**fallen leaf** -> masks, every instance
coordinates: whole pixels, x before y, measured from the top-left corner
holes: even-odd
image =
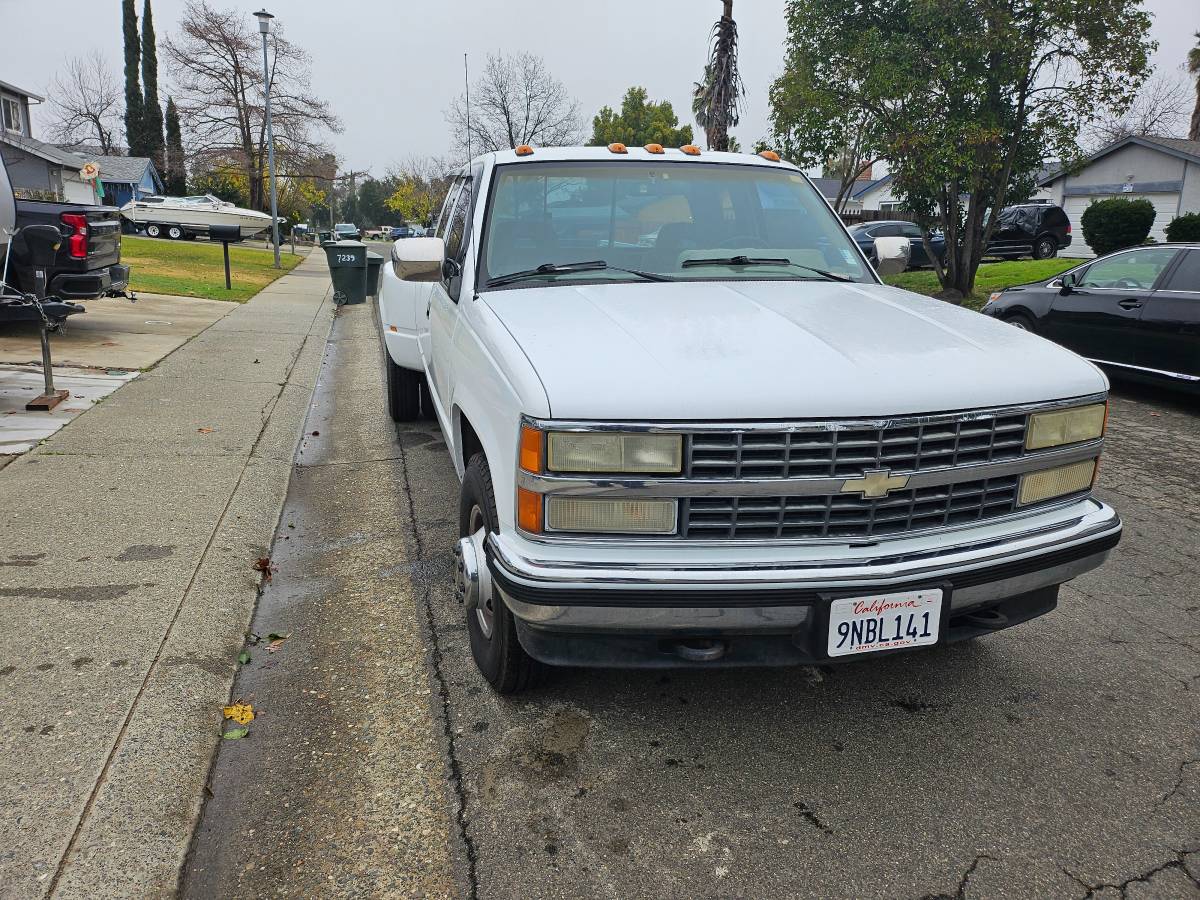
[[[225,718],[231,719],[241,725],[247,725],[256,717],[251,704],[245,703],[234,703],[234,704],[223,707],[223,714]]]
[[[253,568],[257,571],[261,572],[264,576],[266,581],[270,582],[273,574],[277,571],[277,567],[273,566],[269,557],[261,557],[254,563]]]
[[[266,638],[270,641],[280,641],[285,640],[290,637],[290,633],[282,633],[270,632]]]
[[[250,662],[252,658],[250,652],[244,649],[238,656],[238,663],[244,665]]]
[[[247,736],[250,731],[246,728],[236,728],[222,733],[222,738],[226,740],[238,740]]]
[[[269,653],[274,653],[281,648],[284,642],[283,640],[275,640],[270,643],[267,648]]]
[[[205,434],[212,433],[215,429],[208,427],[202,427],[198,429],[198,433]]]

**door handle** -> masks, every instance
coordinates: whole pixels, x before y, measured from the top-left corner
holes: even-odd
[[[1131,299],[1127,299],[1119,302],[1119,306],[1124,309],[1129,310],[1137,309],[1142,307],[1143,303],[1141,300]]]

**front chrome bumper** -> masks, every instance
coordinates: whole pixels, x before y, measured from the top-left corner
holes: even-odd
[[[950,610],[956,614],[969,613],[1009,598],[1053,587],[1101,565],[1121,536],[1121,520],[1112,508],[1090,497],[1054,511],[1008,523],[985,525],[935,537],[881,541],[866,546],[836,545],[795,546],[747,551],[731,548],[671,552],[618,546],[554,548],[526,541],[510,533],[489,536],[486,552],[494,586],[524,629],[569,633],[678,634],[785,633],[807,625],[829,595],[870,594],[921,586],[944,586],[951,593]]]

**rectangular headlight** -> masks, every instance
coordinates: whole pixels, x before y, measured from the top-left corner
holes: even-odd
[[[1026,449],[1033,450],[1059,446],[1099,438],[1104,434],[1106,415],[1106,404],[1094,404],[1051,412],[1037,413],[1030,416],[1026,440]]]
[[[1095,473],[1097,459],[1091,459],[1069,465],[1026,474],[1021,477],[1018,501],[1019,505],[1025,505],[1086,490],[1091,486]]]
[[[605,473],[646,473],[679,474],[682,469],[682,436],[678,434],[599,432],[589,433],[553,432],[548,435],[547,468],[555,472]]]
[[[630,500],[580,499],[561,497],[548,497],[546,504],[546,522],[548,530],[585,533],[650,534],[666,535],[676,531],[676,502],[672,500]]]

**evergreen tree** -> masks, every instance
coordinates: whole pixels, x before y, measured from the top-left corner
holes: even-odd
[[[125,113],[124,117],[127,145],[131,156],[141,155],[140,150],[142,143],[142,109],[143,103],[139,80],[140,56],[140,46],[134,0],[122,0],[122,10],[125,64],[124,68],[125,82]]]
[[[158,95],[158,75],[156,42],[150,0],[145,0],[143,16],[141,49],[142,55],[142,77],[144,88],[144,100],[141,114],[143,151],[140,155],[150,156],[160,174],[166,171],[164,151],[163,114]]]
[[[172,98],[168,98],[166,113],[166,168],[163,174],[166,194],[177,196],[186,194],[186,172],[179,117]]]

